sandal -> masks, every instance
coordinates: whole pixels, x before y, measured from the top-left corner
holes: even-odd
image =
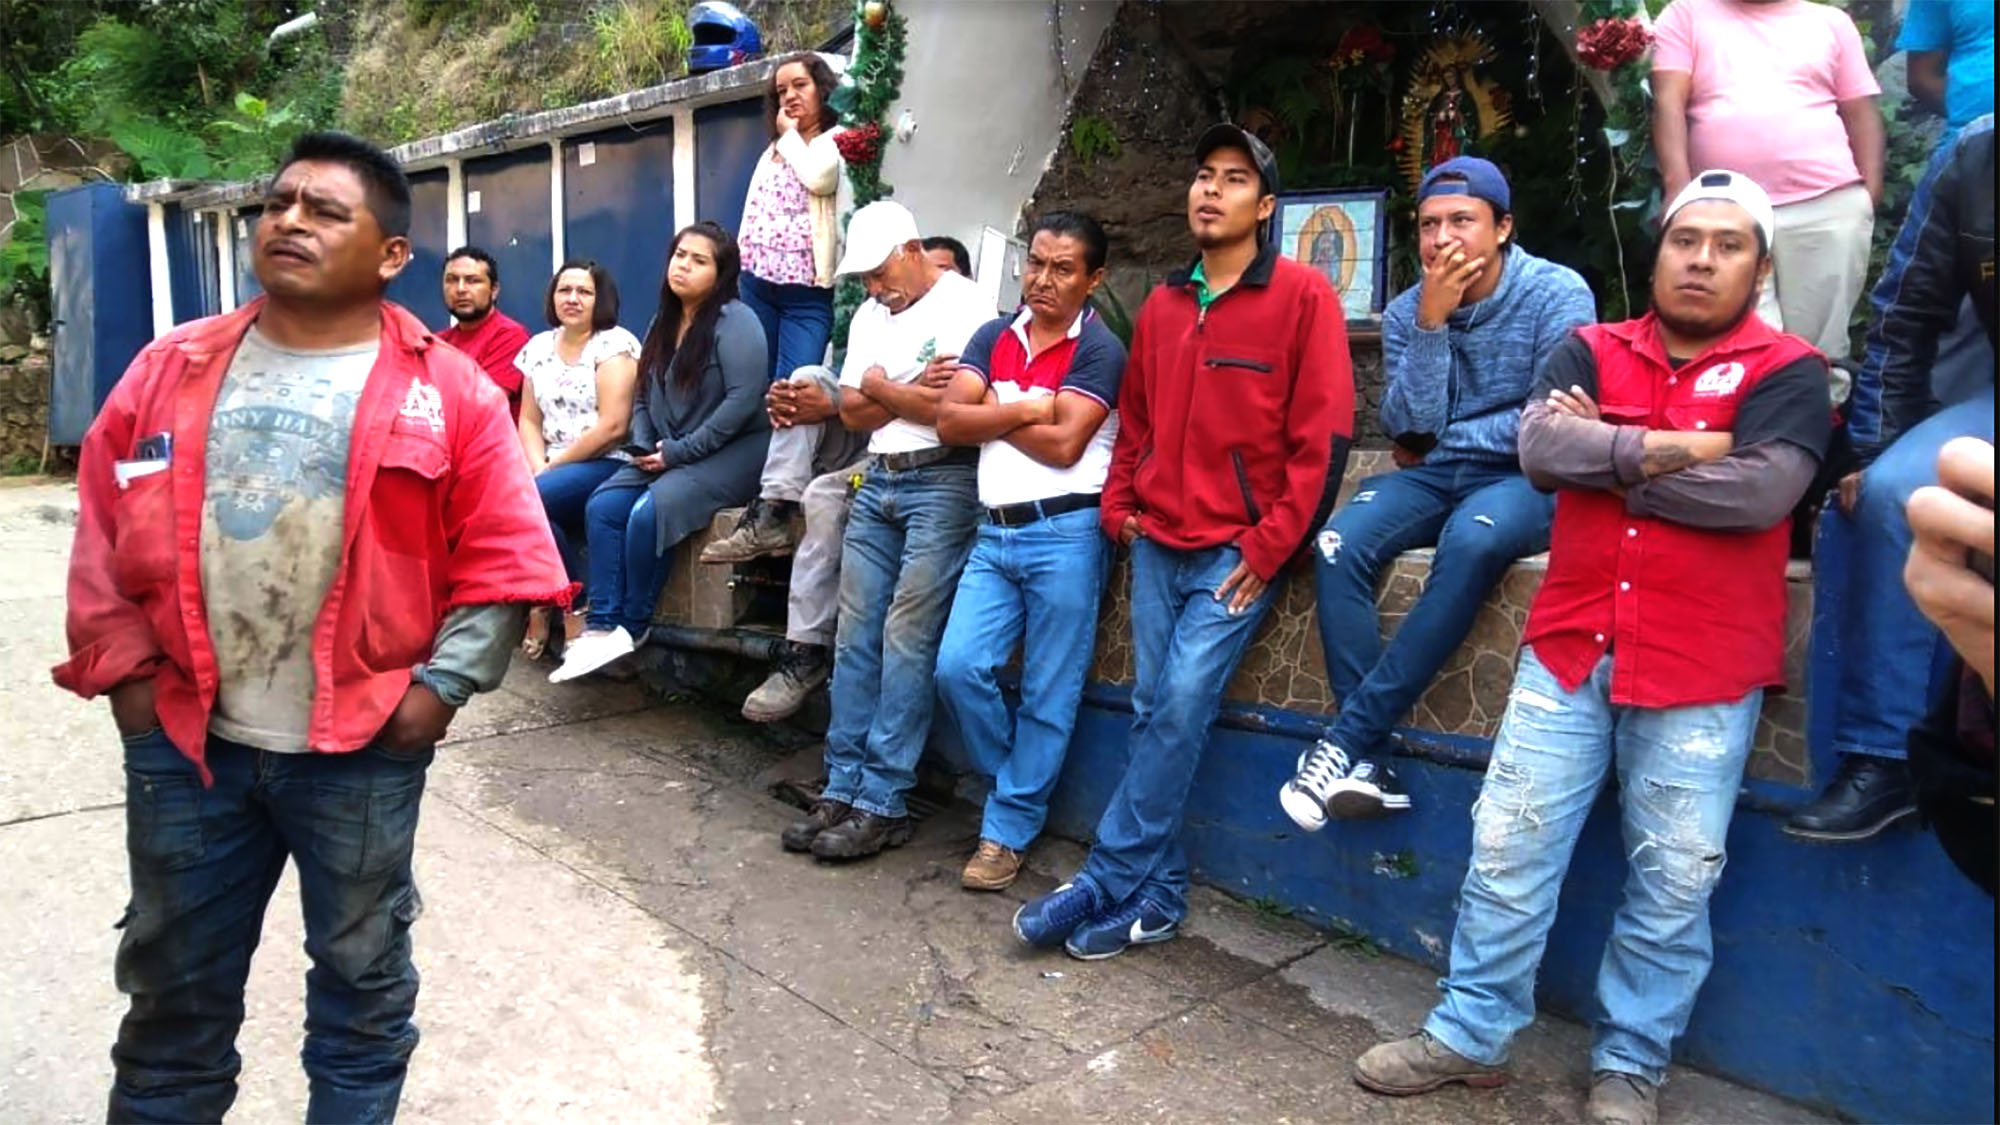
[[[525,658],[531,661],[538,661],[547,649],[550,627],[550,617],[553,611],[543,607],[538,607],[530,611],[526,634],[519,649]]]

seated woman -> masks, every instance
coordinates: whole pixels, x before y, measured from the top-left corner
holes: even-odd
[[[647,449],[595,490],[587,504],[588,550],[587,625],[550,679],[557,683],[584,675],[632,652],[649,626],[675,545],[710,522],[719,509],[745,504],[756,495],[771,432],[764,405],[769,362],[764,333],[754,313],[737,298],[741,260],[735,238],[712,222],[699,222],[679,232],[671,245],[657,312],[640,355],[641,402],[632,415],[632,445]]]
[[[570,581],[584,581],[586,577],[574,544],[583,535],[587,501],[593,492],[631,459],[621,447],[629,430],[635,392],[639,340],[617,324],[619,301],[615,283],[608,270],[591,260],[570,260],[552,277],[545,296],[545,317],[551,329],[532,337],[514,360],[525,380],[518,426],[522,444]],[[523,653],[535,659],[545,650],[556,611],[543,609],[532,615]]]

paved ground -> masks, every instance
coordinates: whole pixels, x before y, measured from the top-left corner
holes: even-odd
[[[1093,965],[1021,951],[1006,929],[1011,910],[1079,858],[1072,844],[1038,847],[1031,875],[1005,897],[961,892],[955,874],[977,835],[970,811],[956,808],[925,823],[911,846],[871,864],[835,869],[781,853],[774,838],[791,811],[765,793],[772,779],[812,768],[812,753],[697,704],[649,702],[631,685],[556,688],[518,666],[504,689],[469,709],[433,771],[417,861],[428,909],[417,930],[423,1036],[403,1105],[405,1122],[1252,1121],[1573,1122],[1580,1111],[1586,1036],[1578,1026],[1543,1019],[1517,1047],[1518,1081],[1495,1093],[1456,1090],[1404,1102],[1372,1098],[1349,1082],[1349,1060],[1371,1042],[1413,1028],[1433,995],[1429,970],[1334,943],[1302,926],[1203,892],[1184,940]],[[106,715],[51,688],[45,671],[61,654],[62,576],[75,496],[61,485],[0,485],[0,728],[9,732],[0,775],[0,1122],[99,1119],[120,1004],[108,971],[124,896],[122,780]],[[252,977],[239,1122],[296,1121],[304,1100],[298,1064],[303,966],[295,889],[286,881]],[[1669,1121],[1816,1121],[1799,1108],[1693,1072],[1676,1074],[1663,1095]]]

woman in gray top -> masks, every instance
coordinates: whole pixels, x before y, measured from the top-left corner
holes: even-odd
[[[589,673],[633,651],[647,627],[670,566],[671,549],[726,507],[745,504],[756,495],[770,434],[763,396],[770,380],[767,344],[759,320],[737,297],[740,268],[737,241],[718,225],[704,220],[680,231],[671,244],[656,317],[647,333],[638,362],[640,398],[633,411],[628,451],[634,459],[591,494],[586,510],[588,551],[587,628],[566,650],[564,662],[549,678],[559,683]]]

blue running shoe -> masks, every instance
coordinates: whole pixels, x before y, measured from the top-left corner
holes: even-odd
[[[1105,906],[1094,886],[1079,880],[1063,884],[1050,893],[1030,901],[1017,910],[1013,922],[1014,933],[1024,943],[1035,948],[1052,949],[1063,943],[1078,926],[1102,911]]]
[[[1153,901],[1140,897],[1127,905],[1100,917],[1093,918],[1075,929],[1066,942],[1065,949],[1069,955],[1080,960],[1097,960],[1115,956],[1131,946],[1163,942],[1175,937],[1179,922]]]

